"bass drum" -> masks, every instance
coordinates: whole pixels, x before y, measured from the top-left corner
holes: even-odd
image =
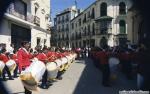
[[[118,65],[120,62],[118,58],[114,57],[110,57],[109,60],[109,65],[111,74],[110,77],[111,81],[113,81],[117,79],[118,71]]]
[[[67,63],[68,63],[68,59],[66,57],[62,57],[64,58],[61,58],[62,64],[63,65]]]
[[[16,62],[14,60],[10,60],[6,62],[6,66],[8,67],[11,74],[13,73],[16,67]]]
[[[35,61],[33,62],[32,62],[30,66],[23,71],[21,72],[20,77],[21,80],[24,86],[29,90],[33,91],[37,91],[38,89],[38,82],[41,80],[44,73],[46,69],[46,67],[44,63],[40,61]]]
[[[62,65],[62,61],[59,59],[58,59],[53,62],[56,62],[58,68],[59,67]]]
[[[51,80],[56,78],[58,71],[57,64],[54,62],[50,62],[46,64],[46,66],[48,73],[48,80]]]

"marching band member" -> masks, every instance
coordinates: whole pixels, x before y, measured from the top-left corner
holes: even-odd
[[[15,78],[19,77],[17,76],[18,68],[18,63],[17,52],[15,50],[14,53],[10,53],[9,57],[10,55],[10,59],[14,60],[16,63],[16,67],[14,71],[14,78]]]
[[[9,58],[6,54],[6,49],[4,47],[1,51],[2,53],[0,55],[0,60],[4,62],[5,64],[9,59]],[[3,79],[5,81],[6,81],[5,72],[7,72],[9,79],[10,80],[14,80],[13,77],[12,77],[8,67],[5,65],[5,66],[2,73]]]
[[[23,41],[21,44],[21,48],[18,50],[17,55],[19,68],[20,74],[22,70],[24,70],[31,64],[30,59],[30,55],[28,51],[28,50],[30,46],[30,45],[27,41]],[[25,94],[32,94],[32,92],[28,90],[24,87],[25,91]]]
[[[50,48],[47,54],[48,60],[50,62],[56,61],[55,60],[57,59],[56,52],[51,49]]]
[[[131,55],[129,51],[129,49],[125,48],[124,48],[120,54],[120,58],[122,66],[122,70],[124,74],[125,72],[125,74],[128,79],[132,79],[131,70],[132,72],[131,58],[131,56],[129,55]]]
[[[109,80],[110,76],[110,72],[108,60],[108,54],[105,50],[103,50],[99,52],[98,51],[97,55],[99,58],[100,63],[102,72],[102,85],[108,87],[110,86],[110,81]]]
[[[62,49],[60,53],[60,49],[58,47],[56,50],[56,54],[57,58],[61,58],[65,56],[64,55],[62,52],[64,51]],[[56,80],[57,79],[58,80],[62,80],[62,76],[64,72],[64,71],[59,70],[57,74]]]
[[[43,50],[39,52],[39,54],[35,57],[40,61],[42,61],[45,65],[48,61],[47,55],[46,55],[48,51],[47,48],[43,48]],[[45,72],[42,78],[42,82],[40,86],[42,87],[40,88],[47,89],[48,87],[47,83],[46,85],[47,81],[47,73],[48,75],[47,70],[45,70]]]

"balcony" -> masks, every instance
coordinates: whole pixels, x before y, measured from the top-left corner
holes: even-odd
[[[12,19],[16,19],[17,21],[17,18],[20,22],[20,20],[24,21],[22,20],[27,21],[31,23],[34,23],[34,16],[32,14],[28,13],[27,12],[27,16],[25,12],[25,14],[18,13],[13,7],[9,7],[6,12],[6,16],[7,14],[11,16],[10,18]]]
[[[37,24],[35,25],[40,26],[40,18],[36,16],[34,16],[34,24]]]

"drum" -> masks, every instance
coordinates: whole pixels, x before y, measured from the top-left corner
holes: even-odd
[[[30,66],[23,71],[21,72],[20,77],[23,84],[27,89],[33,91],[31,90],[35,90],[35,92],[38,88],[38,82],[41,80],[44,73],[46,69],[46,67],[44,63],[40,61],[36,61],[32,62]]]
[[[67,70],[69,68],[70,64],[68,63],[67,62],[64,66],[64,70]]]
[[[117,66],[119,63],[120,62],[118,58],[114,57],[110,57],[109,60],[109,64],[110,70],[115,71],[117,67]]]
[[[1,75],[3,70],[5,66],[4,62],[2,61],[0,61],[0,75]]]
[[[46,64],[46,66],[48,73],[48,79],[51,80],[56,78],[58,71],[57,64],[54,62],[50,62]]]
[[[67,63],[68,63],[68,59],[66,57],[62,57],[64,58],[61,58],[62,64],[63,65]]]
[[[62,61],[59,59],[58,59],[53,62],[56,62],[58,68],[59,67],[62,65]]]
[[[110,74],[111,81],[113,81],[117,79],[118,70],[118,66],[119,62],[120,62],[118,58],[114,57],[110,57],[109,60],[109,64],[111,75]]]
[[[16,67],[16,62],[15,61],[10,59],[10,60],[6,62],[6,66],[8,67],[11,74],[13,73]]]
[[[71,63],[71,59],[73,59],[69,56],[66,56],[67,59],[69,64]]]

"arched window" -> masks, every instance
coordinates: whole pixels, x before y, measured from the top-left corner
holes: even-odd
[[[87,34],[87,30],[85,26],[84,33],[86,36]]]
[[[119,24],[120,32],[121,34],[125,34],[126,32],[126,22],[124,20],[120,20]]]
[[[95,24],[93,22],[92,29],[92,34],[95,35]]]
[[[89,36],[91,31],[90,30],[90,25],[88,25],[88,34]]]
[[[107,4],[106,3],[102,3],[100,7],[100,15],[103,16],[107,16]]]
[[[126,14],[126,6],[124,2],[120,2],[119,5],[119,13],[120,15],[125,14]]]
[[[92,11],[91,18],[95,18],[95,9],[93,7]]]

